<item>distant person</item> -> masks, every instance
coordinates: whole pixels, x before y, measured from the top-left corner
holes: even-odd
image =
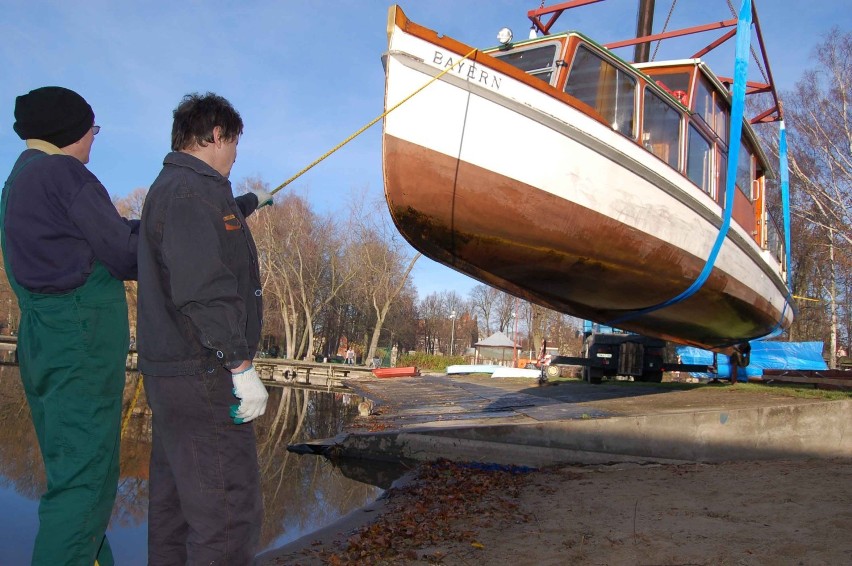
[[[151,186],[143,208],[139,250],[138,337],[139,364],[153,417],[149,488],[148,541],[148,565],[204,564],[241,565],[251,564],[258,548],[263,512],[253,420],[265,413],[268,394],[252,363],[261,336],[262,302],[257,250],[245,218],[273,198],[261,190],[234,199],[229,177],[244,124],[239,114],[225,98],[209,93],[186,95],[174,111],[171,144],[172,152],[165,156],[162,171]]]
[[[46,471],[47,489],[39,503],[39,526],[31,563],[40,565],[77,564],[111,566],[115,562],[105,534],[117,492],[121,411],[129,337],[128,315],[123,280],[137,279],[136,251],[139,221],[122,219],[100,181],[85,167],[99,129],[92,108],[80,94],[62,87],[47,86],[16,97],[14,130],[28,146],[17,160],[4,187],[0,207],[0,226],[6,273],[21,309],[17,350],[21,376]]]
[[[348,348],[346,352],[346,354],[345,363],[349,365],[354,365],[355,361],[355,353],[353,349],[349,348]]]

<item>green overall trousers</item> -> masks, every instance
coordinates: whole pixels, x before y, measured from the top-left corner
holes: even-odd
[[[96,261],[84,285],[70,292],[56,295],[33,293],[17,284],[6,255],[5,224],[7,198],[15,178],[23,168],[45,155],[41,154],[12,171],[4,187],[0,204],[0,229],[6,274],[17,297],[21,312],[17,348],[21,376],[46,470],[47,490],[41,497],[39,508],[39,528],[33,552],[32,565],[113,566],[113,555],[105,535],[115,499],[119,474],[119,449],[121,413],[129,335],[126,298],[123,283],[110,275],[104,266]]]

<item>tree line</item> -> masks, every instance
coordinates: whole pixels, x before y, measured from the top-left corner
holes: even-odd
[[[837,367],[838,357],[849,356],[852,337],[852,195],[852,34],[835,28],[828,33],[814,50],[814,67],[806,71],[790,92],[781,93],[786,117],[791,205],[791,284],[797,317],[785,338],[792,341],[816,340],[824,342],[830,368]],[[761,128],[758,132],[777,157],[779,145],[778,128]],[[780,202],[774,202],[776,217],[780,218]]]

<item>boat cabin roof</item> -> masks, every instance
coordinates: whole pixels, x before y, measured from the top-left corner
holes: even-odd
[[[531,75],[538,76],[556,88],[561,88],[571,68],[571,61],[579,44],[591,49],[610,63],[635,76],[643,78],[646,86],[692,115],[701,115],[699,107],[701,101],[695,91],[702,90],[701,94],[712,93],[712,97],[721,104],[725,112],[730,112],[731,102],[730,84],[719,78],[702,59],[694,58],[638,63],[627,62],[604,46],[578,31],[569,31],[515,42],[483,50],[487,54],[505,60]],[[748,140],[750,149],[754,151],[766,174],[772,176],[774,172],[748,120],[744,118],[743,125],[744,140]],[[551,57],[542,59],[530,57],[523,63],[520,54],[544,46],[556,46]],[[510,57],[509,54],[518,54],[520,57]]]

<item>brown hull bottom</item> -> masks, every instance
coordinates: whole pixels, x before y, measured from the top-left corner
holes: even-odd
[[[715,269],[698,292],[680,303],[627,320],[619,320],[623,315],[666,301],[684,291],[700,273],[705,261],[597,212],[489,171],[384,135],[384,167],[386,199],[398,229],[414,247],[431,258],[492,286],[560,312],[601,323],[615,323],[617,327],[642,334],[724,352],[732,345],[771,333],[782,314],[751,288]]]

